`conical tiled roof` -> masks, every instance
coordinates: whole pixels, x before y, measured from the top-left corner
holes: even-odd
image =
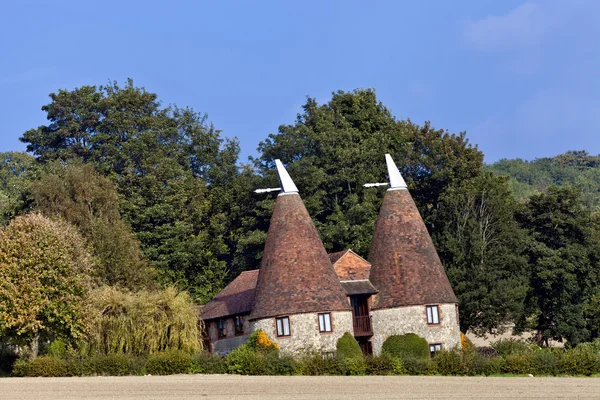
[[[371,264],[370,281],[380,291],[373,309],[389,308],[412,305],[447,303],[456,303],[457,299],[453,291],[435,248],[418,210],[403,180],[402,184],[394,185],[386,192],[376,225],[369,258]],[[388,170],[392,166],[397,169],[389,157]]]
[[[258,319],[282,315],[313,312],[350,310],[349,304],[318,233],[296,189],[290,192],[286,192],[286,185],[282,181],[282,191],[275,203],[259,272],[254,306],[250,319]]]

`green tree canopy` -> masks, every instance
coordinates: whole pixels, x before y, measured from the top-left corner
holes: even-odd
[[[460,323],[462,332],[472,331],[478,334],[495,333],[501,332],[522,313],[524,299],[528,284],[526,274],[527,260],[523,255],[526,236],[515,220],[517,205],[507,184],[507,178],[495,176],[490,172],[452,187],[442,193],[440,206],[435,213],[436,226],[433,232],[440,256],[444,260],[448,275],[460,304]]]
[[[161,107],[156,95],[134,86],[131,80],[122,88],[114,82],[106,86],[84,86],[70,91],[64,90],[51,94],[51,103],[41,108],[47,113],[50,124],[25,132],[21,140],[28,144],[27,149],[44,162],[55,160],[66,162],[79,160],[93,164],[98,172],[112,180],[116,185],[119,194],[121,215],[131,226],[140,242],[145,255],[159,271],[159,279],[166,284],[175,283],[184,288],[190,289],[197,300],[206,301],[222,288],[227,274],[226,266],[231,257],[230,247],[238,240],[230,235],[241,225],[234,216],[239,198],[237,161],[239,149],[238,141],[221,138],[220,132],[206,122],[206,117],[187,108]]]
[[[517,216],[522,227],[529,232],[529,239],[526,250],[530,267],[529,276],[529,289],[526,299],[525,317],[521,323],[522,328],[532,327],[538,331],[540,341],[551,339],[561,340],[565,338],[573,344],[587,340],[590,334],[585,316],[586,300],[600,283],[597,270],[600,252],[598,222],[582,202],[580,190],[572,188],[562,188],[550,187],[546,193],[532,196]]]
[[[31,183],[30,188],[35,207],[45,215],[52,217],[59,217],[74,225],[89,243],[98,261],[95,275],[105,284],[117,285],[135,290],[149,285],[152,281],[154,273],[143,256],[138,242],[132,234],[130,228],[121,218],[119,210],[119,202],[117,190],[114,184],[106,178],[99,175],[91,164],[73,164],[49,163],[39,179]]]

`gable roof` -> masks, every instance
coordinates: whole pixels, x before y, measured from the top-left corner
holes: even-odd
[[[246,314],[251,313],[254,301],[256,285],[258,276],[258,269],[254,270],[244,271],[211,300],[211,301],[204,306],[201,312],[202,319],[207,320],[225,317],[226,316],[241,314]]]
[[[373,309],[436,303],[457,303],[457,299],[453,291],[430,236],[415,204],[408,190],[404,188],[399,189],[395,188],[386,192],[376,225],[369,257],[371,263],[370,280],[379,291]]]
[[[350,249],[347,249],[343,251],[329,254],[330,259],[332,262],[336,274],[340,280],[365,280],[369,279],[371,264],[363,258]]]
[[[277,196],[270,223],[258,278],[254,308],[250,318],[257,319],[280,315],[326,311],[334,311],[351,310],[348,302],[318,233],[298,193],[283,193]]]

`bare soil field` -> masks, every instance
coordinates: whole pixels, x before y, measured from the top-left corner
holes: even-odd
[[[219,375],[176,375],[171,376],[119,377],[35,378],[0,378],[0,399],[39,399],[43,400],[66,399],[169,399],[284,399],[288,400],[305,399],[504,399],[600,399],[600,378],[549,378],[455,377],[254,377]]]

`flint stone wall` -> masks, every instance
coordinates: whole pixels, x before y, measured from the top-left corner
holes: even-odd
[[[251,331],[264,330],[271,339],[280,346],[280,351],[289,354],[299,353],[308,351],[327,352],[335,352],[337,340],[346,332],[353,333],[352,316],[352,312],[348,311],[331,312],[331,316],[332,332],[319,332],[318,313],[308,313],[289,315],[290,323],[290,336],[286,337],[277,337],[276,318],[268,318],[251,321]]]
[[[374,354],[380,354],[383,342],[391,335],[400,335],[408,333],[414,333],[424,338],[430,343],[441,343],[444,349],[451,349],[456,346],[460,347],[461,343],[460,338],[460,331],[457,312],[455,304],[438,304],[440,324],[434,325],[427,324],[426,306],[422,305],[376,310],[371,311],[374,335],[372,338],[372,345]]]

